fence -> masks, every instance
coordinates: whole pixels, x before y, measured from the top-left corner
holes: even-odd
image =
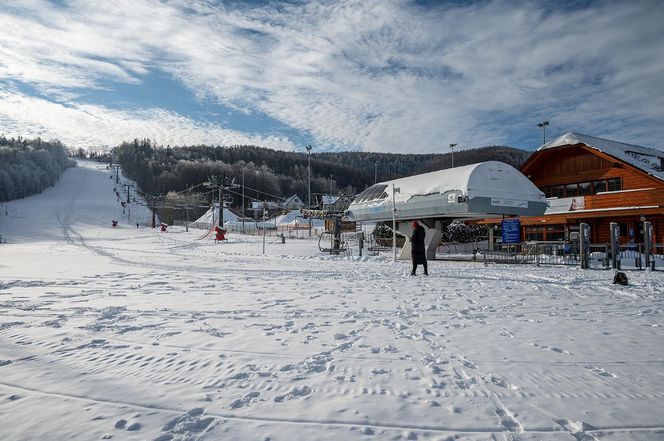
[[[317,238],[323,232],[323,227],[311,227],[311,234],[309,225],[307,223],[299,224],[287,224],[274,226],[274,223],[266,222],[266,235],[270,236],[283,235],[289,238],[304,238],[316,236]],[[224,224],[224,229],[232,233],[240,233],[250,235],[263,235],[262,222],[248,221],[244,223],[240,222],[228,222]],[[178,220],[174,220],[172,225],[192,228],[209,231],[215,224],[204,222],[189,222]]]
[[[484,262],[520,264],[551,265],[581,265],[579,242],[525,242],[517,244],[496,244],[491,251],[487,249],[478,251],[482,256]],[[643,244],[628,244],[619,246],[618,264],[620,269],[633,269],[642,270],[646,268],[646,258]],[[611,251],[609,244],[589,244],[589,268],[598,269],[610,269],[612,260]],[[650,269],[655,270],[664,269],[664,244],[655,244],[652,248],[652,253],[650,259]]]
[[[548,265],[581,265],[580,252],[578,242],[524,242],[516,244],[495,244],[492,249],[479,250],[485,264],[490,262],[499,263]],[[608,244],[590,244],[590,259],[592,267],[597,268],[601,267],[608,268]]]
[[[481,250],[482,256],[485,264],[489,262],[502,263],[525,264],[537,264],[576,265],[580,263],[578,246],[573,244],[561,242],[525,242],[516,244],[495,244],[492,249]]]
[[[654,244],[651,249],[651,254],[649,259],[646,259],[644,244],[637,243],[639,244],[628,244],[620,246],[619,259],[619,269],[635,269],[642,270],[647,268],[647,264],[646,260],[649,260],[649,266],[651,270],[659,270],[664,269],[664,244]]]

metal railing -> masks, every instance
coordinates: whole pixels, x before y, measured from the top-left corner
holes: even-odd
[[[490,249],[479,251],[485,264],[490,262],[497,263],[527,264],[542,265],[581,265],[581,258],[578,242],[526,242],[517,244],[496,244]],[[609,269],[609,246],[605,244],[589,244],[589,266],[596,269]]]
[[[619,269],[632,270],[636,269],[639,270],[649,269],[654,270],[660,270],[664,269],[664,244],[653,244],[649,258],[645,254],[645,250],[646,248],[644,244],[639,243],[637,244],[628,244],[620,245],[619,250]]]
[[[610,258],[610,246],[607,244],[590,244],[589,249],[589,268],[594,269],[609,269],[611,261]]]
[[[516,244],[495,244],[492,249],[480,250],[484,262],[523,264],[533,264],[538,265],[542,264],[555,265],[576,265],[580,264],[580,258],[579,254],[578,243],[552,242],[525,242]]]
[[[550,265],[581,265],[579,242],[526,242],[517,244],[494,244],[493,249],[479,250],[485,264],[495,263]],[[619,250],[618,269],[634,269],[641,270],[646,269],[646,257],[644,253],[645,246],[641,243],[620,245]],[[609,244],[589,244],[589,268],[596,269],[610,269],[612,261],[611,250]],[[650,270],[664,269],[664,244],[655,244],[652,248],[651,257],[647,259],[650,263]]]

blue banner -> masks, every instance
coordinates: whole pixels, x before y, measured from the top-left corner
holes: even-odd
[[[519,219],[504,219],[502,222],[502,243],[521,243],[520,231],[521,232]]]

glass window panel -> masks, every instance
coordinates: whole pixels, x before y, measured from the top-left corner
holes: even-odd
[[[355,202],[361,202],[365,201],[367,196],[371,190],[372,190],[373,186],[366,189],[359,194],[358,195],[355,200]]]
[[[622,190],[621,183],[621,179],[619,178],[612,178],[607,181],[608,192],[609,191],[618,191]]]
[[[551,197],[564,197],[564,186],[554,186],[550,187],[550,193]]]
[[[578,194],[581,195],[588,195],[592,194],[591,182],[584,182],[578,184]]]
[[[606,192],[607,190],[607,185],[606,181],[602,180],[600,181],[594,181],[593,183],[594,193],[596,194],[602,192]]]
[[[551,232],[547,232],[547,241],[564,241],[565,237],[565,235],[564,231],[553,231]]]
[[[571,197],[579,195],[578,190],[578,185],[576,184],[567,184],[565,188],[565,193],[567,197]]]
[[[628,234],[628,225],[625,223],[621,223],[619,224],[620,232],[620,236],[627,236]]]

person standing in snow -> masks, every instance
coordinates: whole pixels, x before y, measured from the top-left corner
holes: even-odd
[[[428,275],[428,271],[426,258],[425,241],[425,230],[417,221],[413,221],[412,226],[413,232],[410,239],[411,243],[411,254],[413,266],[411,275],[416,275],[417,265],[422,264],[424,268],[424,275]]]

